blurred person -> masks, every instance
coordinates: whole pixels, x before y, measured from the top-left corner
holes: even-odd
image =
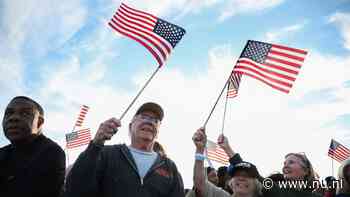
[[[340,167],[339,168],[338,177],[338,181],[341,181],[341,183],[337,189],[337,192],[336,197],[350,197],[350,158],[346,159],[348,160],[343,161]]]
[[[28,97],[22,96],[18,96],[13,98],[7,106],[3,118],[2,125],[5,137],[10,141],[10,145],[0,148],[0,197],[32,196],[39,197],[55,197],[59,196],[64,183],[65,169],[65,154],[61,147],[43,134],[44,115],[44,111],[40,104]]]
[[[106,140],[110,140],[117,131],[121,124],[120,120],[113,118],[101,123],[94,138],[85,151],[79,156],[68,175],[65,193],[66,197],[97,197],[114,197],[118,196],[127,197],[185,197],[182,178],[174,162],[167,157],[164,157],[153,151],[153,147],[158,135],[160,127],[164,114],[163,109],[157,103],[144,103],[136,112],[129,124],[129,134],[131,141],[131,145],[120,144],[108,146],[104,144]]]
[[[217,173],[215,169],[215,168],[209,166],[204,169],[206,169],[206,173],[208,180],[209,181],[216,186],[218,185],[218,178]]]
[[[226,166],[221,166],[220,168],[219,166],[217,173],[219,181],[218,186],[219,187],[223,189],[229,193],[231,194],[233,193],[231,187],[230,189],[229,183],[230,177],[228,173],[228,167]]]

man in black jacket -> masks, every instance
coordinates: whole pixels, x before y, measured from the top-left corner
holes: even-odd
[[[12,99],[6,108],[2,124],[5,136],[12,143],[0,149],[0,197],[28,196],[43,197],[56,197],[60,195],[61,189],[64,182],[65,162],[65,156],[64,152],[56,143],[45,137],[42,133],[42,126],[44,122],[44,112],[41,106],[33,100],[27,97],[20,96]]]
[[[120,144],[111,146],[104,146],[105,140],[109,140],[116,132],[121,125],[120,120],[113,118],[109,119],[101,124],[93,140],[85,151],[79,156],[67,178],[66,187],[66,197],[114,197],[118,196],[127,197],[185,197],[182,179],[180,174],[177,170],[176,166],[170,159],[163,155],[156,154],[153,150],[153,145],[158,134],[160,125],[164,114],[162,109],[157,103],[144,103],[138,110],[129,124],[129,132],[131,139],[131,145]]]

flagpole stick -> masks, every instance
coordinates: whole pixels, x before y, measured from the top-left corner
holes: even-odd
[[[64,152],[65,150],[67,161],[67,168],[69,165],[69,153],[67,147],[65,147]]]
[[[224,135],[224,131],[225,123],[226,114],[227,106],[228,98],[226,95],[225,103],[224,112],[222,126],[222,130],[221,134]]]
[[[134,98],[127,108],[126,109],[122,114],[119,119],[120,120],[124,119],[123,118],[131,107],[135,102],[140,95],[143,91],[145,88],[150,82],[153,78],[160,68],[160,65],[153,73],[151,76],[144,85],[138,93]]]
[[[334,161],[331,157],[332,165],[332,175],[334,178]]]
[[[221,92],[216,101],[210,112],[210,113],[207,118],[203,126],[205,128],[215,108],[225,89],[229,81],[229,78],[226,80],[226,82],[224,86],[221,91]],[[230,76],[229,77],[232,75],[230,73]]]

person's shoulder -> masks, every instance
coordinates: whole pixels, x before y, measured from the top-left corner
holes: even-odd
[[[63,149],[62,149],[60,145],[51,139],[43,135],[42,134],[42,138],[41,136],[44,146],[48,147],[47,148],[47,150],[51,151],[56,152],[59,154],[65,154]]]
[[[0,153],[4,153],[9,151],[12,147],[11,144],[7,144],[9,145],[6,145],[2,147],[0,147]]]

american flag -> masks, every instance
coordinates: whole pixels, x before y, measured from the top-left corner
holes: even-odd
[[[76,131],[74,131],[70,133],[66,134],[66,140],[67,144],[66,145],[67,149],[69,149],[77,147],[88,144],[91,140],[91,133],[89,127],[88,129],[84,129]]]
[[[111,20],[108,24],[116,31],[138,42],[144,46],[154,57],[157,61],[160,67],[162,66],[170,54],[173,49],[181,39],[185,33],[184,29],[176,25],[172,24],[153,15],[130,7],[123,3],[122,3],[115,14]]]
[[[86,115],[89,109],[89,107],[85,105],[82,105],[80,111],[79,115],[75,124],[75,127],[81,127],[85,118]]]
[[[238,94],[238,90],[240,83],[242,75],[243,74],[232,72],[229,79],[227,93],[227,98],[233,98],[237,96]]]
[[[333,139],[332,138],[331,143],[328,152],[328,156],[338,161],[339,162],[341,162],[349,158],[350,156],[350,150],[346,147],[341,144]]]
[[[227,154],[225,152],[219,145],[214,142],[210,140],[207,140],[207,155],[208,159],[218,162],[222,164],[227,165],[229,164],[229,158]]]
[[[247,75],[256,79],[276,89],[285,93],[289,93],[297,76],[307,54],[307,51],[299,49],[273,44],[266,43],[257,41],[249,40],[246,45],[233,70],[232,75],[234,75],[233,80],[235,84],[240,84],[240,79],[239,74]],[[238,85],[235,90],[237,93],[238,89]],[[238,78],[239,80],[235,79]]]

